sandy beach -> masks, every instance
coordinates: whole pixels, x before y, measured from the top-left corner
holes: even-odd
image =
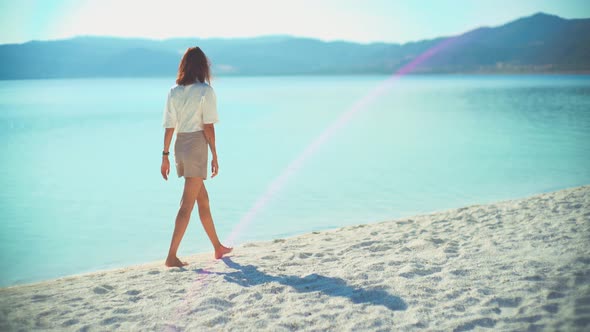
[[[469,331],[485,328],[504,331],[577,331],[590,330],[590,186],[585,186],[487,205],[476,205],[396,220],[311,233],[286,239],[244,244],[223,260],[213,260],[212,253],[183,257],[191,264],[185,268],[168,269],[158,262],[0,289],[0,331],[54,330],[65,331],[145,330],[164,331],[232,330],[312,331],[389,330]]]

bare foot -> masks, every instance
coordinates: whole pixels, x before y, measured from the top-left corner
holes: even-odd
[[[176,257],[168,257],[166,260],[165,265],[168,267],[182,267],[188,265],[188,263],[186,262],[181,261]]]
[[[222,245],[219,248],[215,249],[215,258],[218,259],[222,258],[223,256],[224,255],[229,253],[234,249],[232,248],[228,248]]]

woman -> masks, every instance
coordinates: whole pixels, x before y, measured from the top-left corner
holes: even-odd
[[[161,174],[166,181],[170,171],[170,163],[168,158],[170,145],[175,129],[177,134],[174,150],[176,169],[178,176],[185,178],[184,190],[176,219],[175,226],[167,259],[165,265],[169,267],[181,267],[189,264],[177,258],[177,251],[189,222],[192,211],[196,200],[198,207],[199,215],[203,226],[215,250],[215,258],[219,259],[233,249],[222,246],[218,238],[210,211],[208,194],[204,184],[207,174],[208,145],[212,154],[211,168],[212,172],[212,178],[218,174],[218,162],[215,141],[214,123],[218,122],[218,116],[216,106],[216,96],[210,85],[210,69],[208,59],[199,47],[192,47],[186,51],[181,61],[175,86],[170,89],[164,114],[163,125],[165,129]]]

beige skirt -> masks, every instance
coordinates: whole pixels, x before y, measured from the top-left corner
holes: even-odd
[[[177,173],[179,177],[200,177],[206,180],[207,176],[208,150],[208,145],[205,137],[203,131],[195,131],[197,132],[177,133],[174,149],[174,154]]]

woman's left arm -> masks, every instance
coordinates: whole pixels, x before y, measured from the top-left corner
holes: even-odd
[[[164,147],[163,152],[165,153],[169,153],[169,149],[175,128],[165,128],[164,139]],[[164,179],[167,180],[170,171],[170,167],[169,156],[166,154],[162,156],[162,158],[161,173]]]
[[[212,155],[212,161],[211,165],[212,169],[212,173],[211,177],[213,178],[217,175],[219,166],[218,165],[217,154],[215,140],[215,132],[214,125],[215,124],[212,123],[208,124],[204,124],[204,134],[210,148]]]

